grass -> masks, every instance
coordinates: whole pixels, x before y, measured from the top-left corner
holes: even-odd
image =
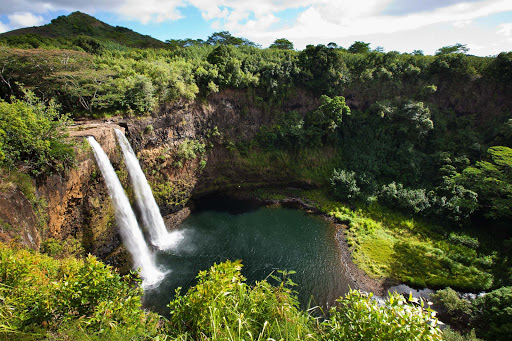
[[[358,239],[355,248],[360,250],[354,250],[354,260],[359,267],[367,273],[373,274],[374,276],[383,277],[389,276],[390,270],[389,264],[392,262],[394,252],[392,247],[397,243],[397,238],[387,232],[383,229],[380,229],[371,234],[365,235]]]
[[[324,213],[333,217],[346,226],[345,232],[348,244],[351,248],[353,261],[372,278],[390,278],[413,286],[437,288],[446,287],[477,291],[489,289],[494,286],[492,273],[496,254],[487,248],[472,247],[458,243],[456,239],[447,238],[451,230],[390,210],[378,204],[349,206],[330,199],[327,193],[322,190],[302,191],[294,193],[305,201],[315,206]]]

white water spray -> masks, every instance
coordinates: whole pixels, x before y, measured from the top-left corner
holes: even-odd
[[[138,224],[125,192],[107,156],[101,147],[93,137],[89,135],[88,141],[92,148],[98,165],[106,183],[110,197],[114,205],[115,209],[116,220],[124,243],[132,256],[135,267],[142,269],[140,273],[143,280],[142,286],[146,288],[158,285],[165,275],[157,269],[152,256],[148,248]]]
[[[124,134],[119,129],[115,129],[116,134],[123,153],[126,165],[132,184],[137,204],[140,210],[143,222],[145,226],[149,231],[152,244],[163,250],[165,250],[175,246],[183,239],[183,235],[181,231],[177,231],[169,232],[166,227],[155,200],[153,196],[152,191],[142,170],[135,154]]]

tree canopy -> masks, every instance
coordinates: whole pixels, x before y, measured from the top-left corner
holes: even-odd
[[[445,46],[440,48],[436,51],[436,55],[442,55],[454,53],[461,53],[466,54],[469,50],[469,49],[466,44],[464,44],[456,43],[458,44]]]
[[[279,38],[281,39],[277,39],[268,47],[270,48],[286,50],[294,50],[294,47],[292,42],[284,38]]]
[[[371,51],[370,46],[369,48],[370,43],[366,43],[361,41],[355,41],[347,50],[348,52],[356,54],[361,53],[368,53]]]

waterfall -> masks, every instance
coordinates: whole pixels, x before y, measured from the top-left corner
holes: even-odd
[[[152,255],[146,243],[128,199],[120,182],[107,156],[101,147],[93,137],[89,135],[88,141],[92,148],[98,165],[106,183],[110,197],[114,205],[116,220],[124,243],[131,255],[135,266],[141,269],[140,273],[143,280],[142,287],[150,287],[158,285],[160,281],[164,278],[164,274],[157,269]]]
[[[137,204],[141,213],[143,225],[149,230],[152,244],[160,249],[165,250],[177,245],[178,242],[183,239],[182,232],[176,231],[168,232],[155,200],[153,196],[151,188],[142,170],[135,154],[124,134],[119,129],[115,129],[116,134],[123,153],[126,165],[132,184]]]

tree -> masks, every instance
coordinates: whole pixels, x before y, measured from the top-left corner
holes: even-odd
[[[348,48],[348,52],[356,54],[359,53],[368,53],[371,51],[369,45],[371,44],[360,41],[356,41]]]
[[[5,156],[1,162],[7,166],[22,166],[29,170],[33,175],[50,174],[54,172],[61,172],[67,169],[74,163],[74,151],[71,144],[66,141],[62,128],[67,122],[67,116],[58,113],[58,107],[53,100],[45,103],[38,99],[32,92],[27,90],[25,93],[26,97],[25,101],[12,99],[12,104],[0,99],[0,137],[1,149],[0,154]]]
[[[344,97],[338,96],[331,98],[325,95],[321,95],[321,104],[318,109],[308,113],[305,118],[305,124],[304,126],[309,139],[309,143],[314,146],[321,145],[334,139],[344,117],[351,114],[350,108],[346,105]]]
[[[335,169],[331,178],[331,185],[333,189],[334,196],[338,199],[344,201],[357,198],[360,192],[360,189],[357,184],[356,176],[355,172],[348,171]]]
[[[233,47],[224,45],[221,45],[217,47],[207,56],[207,61],[211,64],[216,65],[220,68],[225,67],[225,66],[230,58],[233,58],[235,52]]]
[[[472,190],[478,194],[479,207],[487,218],[497,220],[512,221],[512,215],[509,208],[512,207],[512,149],[504,146],[493,146],[488,149],[488,160],[477,161],[475,165],[465,168],[457,180],[464,186]]]
[[[222,32],[217,32],[208,37],[206,44],[213,45],[225,45],[242,46],[246,46],[259,47],[259,45],[255,43],[248,40],[249,39],[239,37],[235,37],[227,31],[220,31]]]
[[[324,45],[308,45],[305,50],[301,51],[299,55],[299,65],[302,70],[302,81],[306,87],[319,95],[324,94],[330,95],[336,93],[344,82],[348,73],[348,70],[339,52],[335,49],[328,48]]]
[[[424,51],[422,50],[415,50],[411,53],[414,55],[418,55],[422,56],[424,55]]]
[[[510,340],[510,336],[512,332],[512,286],[507,287],[502,287],[476,299],[473,304],[473,321],[477,329],[477,335],[485,337],[485,339],[501,341]]]
[[[497,80],[502,82],[506,82],[512,85],[512,52],[501,52],[497,57],[492,60],[487,69],[487,73],[492,77]]]
[[[464,44],[456,43],[458,44],[445,46],[440,48],[436,51],[436,55],[442,55],[456,53],[461,53],[465,54],[470,50],[468,49],[466,44]]]
[[[188,38],[186,39],[174,39],[166,40],[165,43],[169,45],[172,48],[182,48],[194,46],[200,46],[205,45],[205,41],[201,39],[192,39]]]
[[[284,38],[279,38],[281,39],[276,39],[269,47],[269,48],[287,50],[294,50],[294,48],[293,43],[288,40]]]

